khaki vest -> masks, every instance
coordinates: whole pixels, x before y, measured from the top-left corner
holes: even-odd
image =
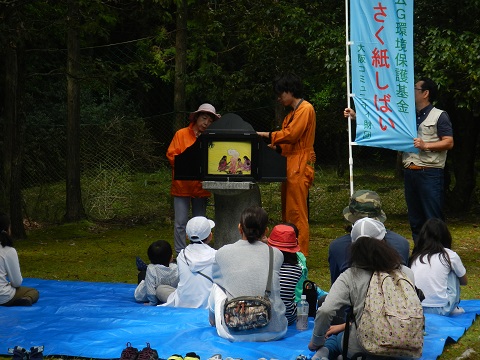
[[[419,153],[404,152],[402,156],[403,165],[406,168],[412,163],[418,166],[421,166],[437,168],[444,168],[447,155],[447,150],[436,152],[428,150],[424,151],[420,150]],[[437,133],[437,129],[436,125],[440,116],[444,112],[434,107],[430,112],[427,117],[420,125],[418,128],[418,137],[422,139],[426,143],[439,141],[440,139]]]

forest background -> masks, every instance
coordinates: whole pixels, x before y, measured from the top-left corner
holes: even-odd
[[[317,115],[316,154],[316,181],[310,192],[310,219],[312,226],[312,254],[308,261],[313,279],[328,288],[328,268],[325,260],[329,241],[343,233],[341,212],[349,198],[348,137],[342,112],[347,103],[345,44],[345,3],[340,1],[260,0],[255,1],[83,0],[6,0],[0,1],[0,171],[0,208],[11,215],[14,238],[19,252],[25,277],[98,281],[134,281],[129,275],[133,257],[142,254],[153,238],[171,238],[172,207],[169,194],[170,172],[164,153],[175,131],[187,125],[187,115],[204,102],[211,102],[221,114],[235,112],[259,131],[276,129],[283,115],[273,96],[272,81],[277,74],[292,70],[304,80],[307,100],[315,106]],[[463,291],[465,298],[478,298],[479,188],[478,184],[480,69],[480,0],[437,1],[417,0],[414,5],[415,76],[429,76],[439,84],[441,94],[436,106],[447,111],[453,123],[455,146],[449,153],[446,175],[447,215],[457,248],[469,271],[470,285]],[[409,238],[401,172],[396,151],[356,146],[353,150],[355,189],[369,188],[380,193],[388,217],[387,226]],[[277,183],[260,184],[263,204],[271,217],[271,226],[279,221],[280,207]],[[479,348],[478,324],[473,325],[459,346],[450,347],[441,359],[456,358],[468,348]],[[214,198],[208,210],[213,217]]]
[[[85,0],[51,1],[0,1],[1,108],[0,121],[3,127],[1,139],[0,206],[11,215],[13,232],[16,238],[25,238],[25,221],[48,222],[77,221],[85,218],[103,220],[129,218],[122,210],[122,200],[129,196],[129,178],[135,174],[144,174],[146,179],[167,166],[165,151],[175,131],[187,125],[186,116],[203,102],[212,102],[220,113],[236,112],[257,130],[271,130],[279,126],[282,113],[273,97],[272,82],[275,75],[292,70],[305,80],[306,98],[315,106],[317,114],[317,133],[316,137],[317,167],[334,169],[340,185],[348,181],[348,144],[345,121],[341,115],[347,101],[345,46],[345,3],[332,1],[186,1]],[[441,95],[437,106],[448,111],[453,124],[455,147],[449,154],[446,187],[448,211],[453,214],[479,211],[476,158],[479,153],[480,43],[480,0],[470,0],[429,2],[417,0],[414,6],[415,77],[426,75],[438,82]],[[354,155],[355,172],[367,164],[390,170],[401,176],[395,151],[357,146]],[[156,218],[157,214],[138,209],[142,218]]]

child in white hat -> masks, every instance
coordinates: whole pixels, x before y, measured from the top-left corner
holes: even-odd
[[[208,300],[212,286],[212,266],[215,260],[215,256],[216,250],[212,248],[209,244],[213,238],[212,229],[215,225],[213,221],[203,216],[196,216],[188,221],[186,227],[186,233],[191,243],[177,255],[177,262],[179,274],[179,281],[177,289],[169,295],[167,300],[164,306],[198,308],[207,308]]]

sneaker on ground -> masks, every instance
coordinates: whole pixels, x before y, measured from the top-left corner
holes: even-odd
[[[141,258],[137,256],[136,259],[136,264],[138,271],[146,271],[148,266]]]
[[[137,360],[157,360],[159,359],[157,350],[151,348],[149,343],[147,341],[147,346],[144,348],[139,352]]]
[[[184,360],[200,360],[200,356],[198,355],[194,352],[190,352],[185,355]]]
[[[30,360],[43,360],[43,356],[44,346],[35,346],[30,348],[29,359]]]
[[[458,307],[458,305],[451,313],[451,315],[457,315],[465,313],[465,311],[462,307]]]
[[[177,354],[174,354],[170,356],[167,360],[184,360],[182,356]]]
[[[220,354],[216,354],[207,359],[208,360],[222,360],[222,355]]]
[[[120,360],[136,360],[139,354],[139,352],[137,348],[132,347],[132,344],[129,342],[127,342],[126,347],[121,353],[121,355]]]
[[[27,350],[22,347],[18,346],[13,347],[15,348],[10,348],[8,349],[8,353],[13,354],[12,360],[28,360],[28,354]]]

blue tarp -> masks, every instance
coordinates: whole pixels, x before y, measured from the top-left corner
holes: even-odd
[[[135,303],[133,296],[135,285],[130,284],[24,279],[24,285],[37,288],[40,293],[40,301],[31,307],[0,307],[0,355],[6,355],[9,347],[20,346],[28,349],[33,346],[44,345],[44,355],[49,356],[54,355],[106,359],[119,358],[127,342],[140,349],[146,346],[147,342],[158,351],[160,358],[166,358],[175,353],[183,356],[188,352],[195,352],[204,360],[217,353],[222,354],[223,358],[229,357],[255,360],[263,357],[267,359],[294,360],[300,353],[309,357],[314,354],[307,349],[314,320],[310,320],[309,331],[298,332],[294,326],[289,327],[286,337],[280,341],[261,343],[233,343],[218,337],[214,328],[209,325],[207,309],[195,309],[154,307]],[[446,317],[426,314],[426,333],[423,359],[436,359],[442,352],[447,338],[457,341],[480,313],[480,300],[468,300],[460,302],[467,313],[453,317]]]

